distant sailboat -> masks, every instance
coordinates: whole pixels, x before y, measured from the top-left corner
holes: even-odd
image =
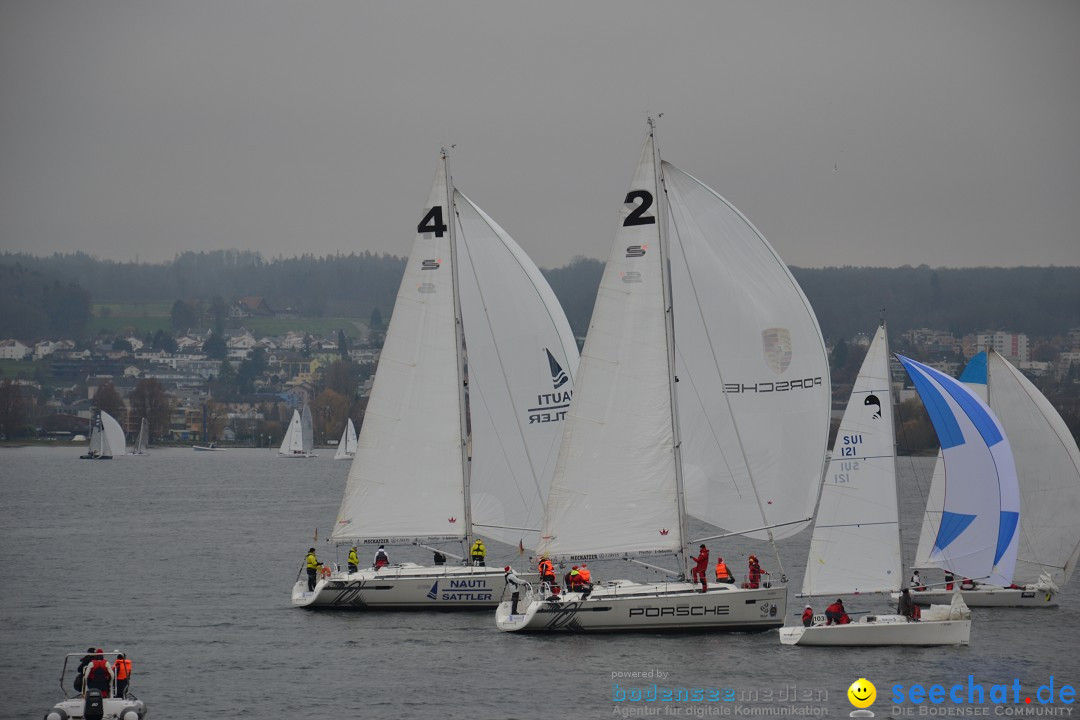
[[[130,454],[137,455],[148,455],[148,423],[147,418],[143,417],[141,421],[139,432],[132,450]]]
[[[335,460],[349,459],[353,458],[356,452],[357,438],[355,427],[351,418],[349,418],[337,447],[334,457]]]
[[[1069,581],[1080,557],[1080,450],[1060,415],[1036,387],[1016,368],[1001,355],[992,351],[975,354],[959,379],[982,398],[999,418],[1013,449],[1021,499],[1019,541],[1013,588],[982,582],[961,589],[965,602],[971,607],[1055,607],[1059,590]],[[951,568],[930,556],[941,526],[944,497],[944,466],[939,455],[929,493],[916,559],[917,568]],[[939,602],[953,591],[935,584],[924,591],[911,593],[918,604]]]
[[[111,459],[116,455],[123,455],[126,451],[126,443],[123,430],[117,421],[105,411],[99,411],[92,422],[90,442],[87,454],[79,456],[83,459]]]
[[[279,457],[288,458],[309,458],[316,457],[314,450],[312,418],[309,407],[305,404],[302,414],[295,409],[291,421],[279,450]]]

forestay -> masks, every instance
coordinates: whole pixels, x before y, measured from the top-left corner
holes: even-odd
[[[883,325],[878,328],[856,379],[836,437],[830,462],[826,471],[802,588],[804,595],[835,595],[899,590],[903,580],[896,484],[894,425],[886,331]]]

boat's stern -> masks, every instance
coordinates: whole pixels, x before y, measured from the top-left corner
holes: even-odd
[[[805,626],[784,626],[779,629],[780,640],[783,645],[797,645],[802,638],[806,629]]]

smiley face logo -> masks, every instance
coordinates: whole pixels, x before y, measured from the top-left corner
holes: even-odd
[[[852,705],[857,708],[864,709],[872,705],[876,699],[876,688],[872,683],[864,678],[860,678],[849,687],[847,692],[848,698]]]

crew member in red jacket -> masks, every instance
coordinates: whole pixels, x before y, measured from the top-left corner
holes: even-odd
[[[804,610],[802,614],[802,620],[804,627],[810,627],[813,623],[813,610],[811,605],[806,605]]]
[[[702,586],[701,593],[707,592],[707,575],[709,563],[709,552],[706,546],[702,544],[699,549],[700,551],[698,556],[694,558],[695,565],[692,569],[692,581],[695,585],[699,579]]]

